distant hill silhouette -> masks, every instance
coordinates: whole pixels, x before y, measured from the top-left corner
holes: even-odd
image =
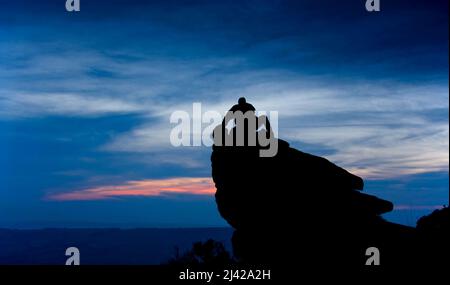
[[[322,157],[315,156],[290,147],[288,142],[278,139],[278,153],[272,157],[259,157],[260,145],[228,146],[214,145],[211,157],[212,167],[212,175],[217,190],[215,196],[220,214],[235,230],[232,240],[234,253],[241,262],[255,264],[306,264],[310,266],[349,267],[364,267],[367,259],[366,248],[376,247],[380,250],[381,262],[385,267],[389,267],[417,265],[422,262],[423,252],[416,248],[423,248],[424,239],[419,239],[415,228],[404,226],[386,221],[380,215],[393,209],[393,203],[361,192],[364,184],[361,178],[352,174]],[[239,103],[230,109],[234,111],[240,110],[239,105],[244,102],[243,109],[252,113],[255,109],[242,98]],[[271,132],[270,125],[259,132]],[[428,255],[428,257],[440,255],[436,251]],[[429,230],[424,219],[422,228]],[[444,248],[442,243],[436,246]]]

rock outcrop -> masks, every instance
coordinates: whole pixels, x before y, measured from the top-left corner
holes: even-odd
[[[336,165],[324,158],[303,152],[291,147],[288,142],[278,139],[278,153],[272,157],[263,157],[259,155],[260,145],[230,146],[214,145],[211,157],[212,165],[212,175],[217,190],[215,197],[220,214],[235,230],[232,242],[235,254],[242,262],[264,264],[279,264],[299,257],[310,264],[327,264],[326,256],[339,256],[337,263],[344,266],[349,264],[364,265],[367,258],[364,251],[370,247],[403,250],[397,245],[390,245],[389,240],[401,240],[403,236],[410,236],[414,229],[385,221],[380,215],[393,210],[393,203],[361,192],[364,184],[361,178]],[[244,109],[252,111],[251,105],[240,99],[240,103],[247,104]],[[238,103],[231,110],[240,110]],[[270,127],[259,131],[270,132]]]

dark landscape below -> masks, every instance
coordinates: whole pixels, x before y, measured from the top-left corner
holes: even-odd
[[[178,248],[180,254],[189,250],[194,242],[203,241],[210,239],[223,243],[228,251],[231,251],[230,239],[232,234],[232,228],[172,228],[108,229],[56,229],[22,230],[0,229],[0,265],[64,265],[67,258],[64,251],[69,247],[77,247],[80,252],[80,263],[86,265],[152,265],[165,263],[175,256]]]

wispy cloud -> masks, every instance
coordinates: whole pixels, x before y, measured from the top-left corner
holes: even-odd
[[[130,130],[114,135],[108,143],[98,146],[98,150],[112,152],[159,153],[154,158],[155,163],[170,164],[176,162],[188,168],[210,167],[199,160],[194,151],[190,150],[182,154],[183,159],[176,159],[181,152],[170,145],[169,136],[172,126],[169,122],[170,114],[176,110],[190,111],[194,102],[202,102],[203,111],[213,110],[224,112],[243,95],[260,110],[274,110],[280,112],[279,136],[296,146],[304,144],[315,145],[315,154],[326,155],[331,160],[366,178],[378,179],[419,173],[448,170],[448,82],[440,80],[410,80],[403,74],[391,79],[351,75],[355,66],[349,65],[345,68],[348,73],[338,82],[332,72],[312,75],[299,68],[292,68],[274,63],[259,66],[255,56],[265,54],[269,43],[271,53],[286,46],[296,47],[289,52],[318,56],[316,50],[288,41],[271,46],[272,40],[253,43],[252,49],[226,55],[210,52],[193,58],[181,52],[175,56],[152,53],[161,46],[150,46],[149,50],[120,48],[99,50],[83,47],[76,49],[57,43],[36,44],[35,50],[14,42],[2,48],[8,51],[4,56],[8,68],[0,70],[0,118],[10,119],[39,117],[52,115],[63,116],[95,117],[119,114],[139,114],[141,121]],[[368,70],[381,67],[387,62],[377,63],[366,62]],[[426,55],[430,50],[418,49]],[[319,62],[320,67],[326,67],[327,63]],[[332,152],[322,153],[321,148]]]
[[[386,178],[418,173],[448,170],[448,121],[445,116],[448,112],[448,89],[440,84],[428,83],[405,83],[393,81],[367,81],[355,80],[351,82],[334,83],[326,76],[312,78],[298,73],[274,69],[256,70],[249,69],[223,72],[231,66],[242,64],[245,60],[230,59],[228,64],[216,59],[182,63],[168,59],[155,61],[142,56],[132,61],[118,61],[104,55],[86,53],[82,61],[73,66],[61,63],[64,59],[39,59],[39,64],[45,66],[55,66],[57,72],[73,74],[70,80],[66,78],[55,80],[44,71],[30,66],[21,74],[25,77],[39,75],[40,80],[31,80],[29,84],[18,89],[17,86],[5,85],[0,93],[0,116],[11,118],[55,115],[64,116],[103,116],[134,113],[142,115],[142,123],[131,130],[117,135],[99,149],[114,152],[159,152],[165,159],[157,162],[170,164],[176,150],[170,145],[169,136],[172,126],[169,122],[170,113],[177,110],[191,111],[193,102],[202,102],[204,112],[211,110],[225,112],[239,97],[244,96],[260,110],[274,110],[280,113],[279,135],[294,144],[301,143],[317,145],[320,153],[320,147],[334,150],[327,158],[366,178]],[[191,155],[178,162],[189,168],[207,167]],[[34,87],[39,84],[48,87],[48,92],[36,91]],[[105,77],[98,77],[99,70],[103,70]],[[57,82],[52,87],[47,81]]]
[[[394,208],[396,210],[432,210],[441,209],[445,206],[441,205],[395,205]]]
[[[318,155],[322,155],[320,148],[334,151],[326,156],[331,160],[366,178],[379,179],[428,172],[448,170],[448,148],[449,130],[446,116],[448,109],[446,101],[448,97],[448,89],[434,85],[409,85],[391,82],[355,83],[350,86],[333,85],[328,87],[319,87],[303,83],[302,77],[298,77],[296,81],[283,81],[282,77],[276,82],[262,82],[253,77],[251,82],[242,82],[242,88],[238,91],[224,88],[221,93],[217,95],[218,101],[214,102],[209,98],[204,98],[203,104],[204,112],[211,110],[223,112],[234,103],[230,98],[245,96],[260,110],[276,110],[280,113],[279,136],[295,145],[304,143],[318,146]],[[120,134],[102,148],[106,150],[132,152],[175,151],[168,140],[171,126],[168,119],[172,111],[179,110],[191,111],[193,101],[185,100],[176,105],[161,108],[154,118],[153,123],[138,126],[129,132]]]
[[[215,192],[215,187],[211,178],[176,177],[178,178],[160,179],[151,179],[135,181],[131,181],[118,185],[108,185],[68,192],[51,194],[46,199],[60,201],[89,200],[99,200],[123,197],[130,197],[134,196],[147,197],[169,197],[175,195],[213,195]]]
[[[36,117],[53,115],[66,116],[101,116],[115,114],[124,114],[142,112],[143,108],[137,104],[116,98],[111,98],[99,96],[85,96],[77,94],[65,93],[15,93],[13,96],[5,94],[0,94],[0,102],[2,107],[0,110],[0,116],[15,117]]]

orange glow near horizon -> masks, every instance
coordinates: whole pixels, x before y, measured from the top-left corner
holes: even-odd
[[[48,195],[47,199],[52,200],[63,201],[98,200],[122,197],[140,196],[145,197],[156,197],[167,196],[171,194],[205,195],[213,195],[216,190],[212,179],[203,177],[199,178],[187,177],[177,177],[179,178],[157,179],[152,179],[133,181],[129,181],[120,185],[108,185],[90,188],[69,192],[59,193]]]

